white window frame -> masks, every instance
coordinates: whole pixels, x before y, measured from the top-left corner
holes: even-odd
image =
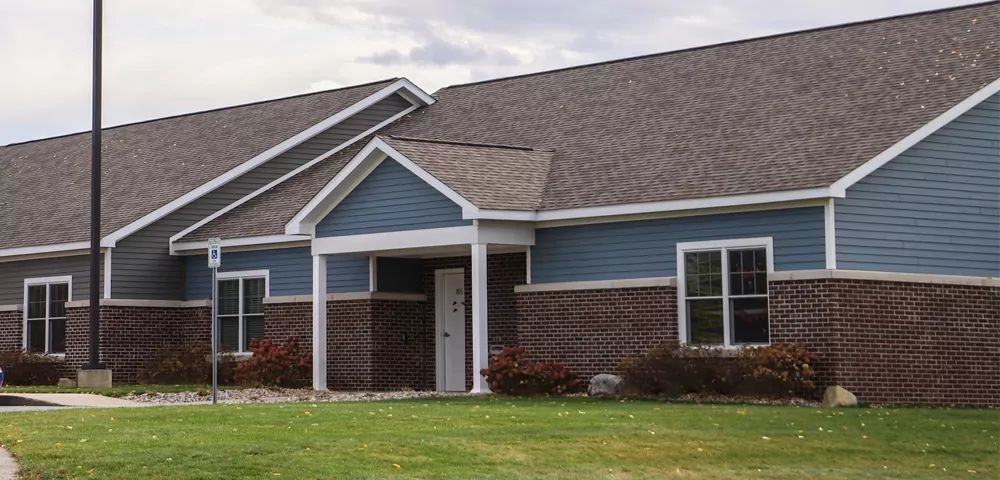
[[[44,355],[62,356],[66,353],[52,353],[50,321],[50,285],[55,284],[67,284],[67,303],[72,301],[73,293],[73,279],[72,275],[31,278],[24,279],[23,296],[24,306],[23,315],[22,344],[25,351],[29,349],[28,342],[28,326],[30,305],[29,304],[29,287],[46,285],[45,314],[45,325],[46,329]]]
[[[731,343],[731,329],[729,283],[729,270],[728,251],[765,248],[767,269],[768,276],[774,272],[773,247],[773,237],[762,237],[758,238],[734,239],[676,243],[677,257],[678,338],[681,344],[688,344],[686,297],[686,290],[685,253],[704,251],[721,251],[722,256],[723,326],[723,344],[717,346],[724,348],[738,348],[746,345]],[[768,305],[768,321],[770,326],[770,299]]]
[[[216,276],[216,282],[228,281],[235,280],[239,280],[238,301],[238,326],[239,336],[237,353],[244,354],[251,353],[244,349],[245,339],[244,284],[244,280],[258,279],[263,278],[265,283],[265,298],[270,297],[270,291],[269,270],[249,270],[247,271],[218,272]],[[220,335],[220,346],[221,344],[221,319],[220,317],[218,334]],[[226,315],[227,318],[233,315]]]

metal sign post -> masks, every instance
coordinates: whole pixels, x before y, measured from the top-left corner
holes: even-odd
[[[212,338],[211,342],[212,348],[212,401],[213,405],[217,403],[218,379],[219,330],[217,324],[218,296],[217,271],[221,264],[221,239],[217,238],[210,238],[208,241],[208,266],[212,271],[212,287],[211,334]]]

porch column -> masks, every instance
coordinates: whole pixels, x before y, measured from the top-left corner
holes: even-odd
[[[312,282],[313,304],[313,350],[313,389],[318,390],[327,390],[327,307],[326,303],[327,293],[327,255],[313,255],[313,278]]]
[[[476,394],[487,394],[491,391],[485,378],[479,372],[488,366],[488,329],[487,270],[487,244],[471,244],[471,259],[472,269],[471,273],[472,295],[473,385],[471,393]]]

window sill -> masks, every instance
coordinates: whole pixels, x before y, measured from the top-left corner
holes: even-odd
[[[736,356],[742,349],[753,349],[770,346],[770,344],[758,344],[736,345],[693,345],[684,343],[683,346],[695,350],[716,351],[721,352],[721,356]]]

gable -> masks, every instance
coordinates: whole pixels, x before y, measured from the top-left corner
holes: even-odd
[[[393,159],[387,158],[376,167],[315,226],[316,237],[328,237],[426,229],[471,225],[472,220],[463,220],[461,207]]]
[[[911,273],[992,276],[1000,275],[1000,154],[1000,93],[990,97],[847,189],[846,197],[835,202],[837,267],[841,269],[874,270]]]

